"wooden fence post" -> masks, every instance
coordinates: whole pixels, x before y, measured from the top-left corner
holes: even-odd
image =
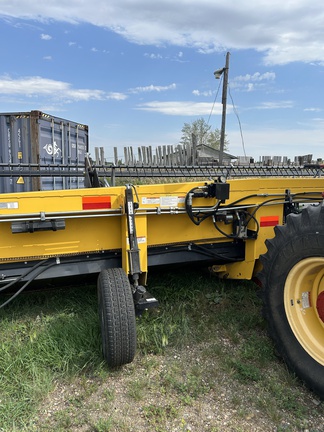
[[[117,167],[118,164],[118,154],[117,147],[114,147],[114,162]]]
[[[197,137],[193,132],[192,134],[192,165],[195,166],[197,162]]]

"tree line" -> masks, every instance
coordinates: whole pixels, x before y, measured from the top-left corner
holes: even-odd
[[[184,126],[182,128],[182,135],[180,140],[180,144],[187,145],[191,146],[192,140],[192,135],[196,135],[196,141],[197,145],[206,145],[218,150],[220,149],[220,137],[221,133],[218,128],[213,129],[203,118],[198,118],[200,119],[195,120],[190,123],[184,123]],[[228,141],[225,137],[224,150],[228,150]]]

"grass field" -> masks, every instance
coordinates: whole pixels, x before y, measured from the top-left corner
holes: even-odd
[[[109,370],[103,362],[101,353],[96,289],[95,285],[67,287],[24,293],[0,312],[1,345],[0,350],[0,431],[187,431],[324,431],[324,408],[320,401],[286,370],[286,366],[275,355],[272,344],[267,335],[257,288],[252,282],[232,281],[220,281],[206,271],[179,269],[175,271],[153,272],[149,274],[149,290],[160,300],[160,307],[145,314],[137,320],[138,349],[134,363],[117,370]]]

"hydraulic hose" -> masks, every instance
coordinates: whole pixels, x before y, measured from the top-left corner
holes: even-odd
[[[44,268],[39,269],[39,271],[30,279],[14,294],[6,301],[0,305],[0,309],[7,305],[9,303],[21,293],[31,282],[35,280],[35,278],[45,271],[49,269],[51,267],[58,264],[55,261],[49,264]],[[13,285],[23,278],[25,276],[38,267],[43,263],[47,261],[48,260],[45,260],[40,262],[27,272],[14,281],[10,283],[5,287],[2,288],[2,290],[7,289],[8,287]]]

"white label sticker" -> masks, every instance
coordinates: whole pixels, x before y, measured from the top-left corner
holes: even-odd
[[[303,309],[311,308],[310,307],[310,293],[308,292],[303,292],[302,295],[302,305]]]
[[[1,202],[0,205],[0,209],[17,209],[18,207],[18,202]]]
[[[161,206],[168,207],[177,207],[178,203],[178,197],[176,196],[165,196],[161,197]]]
[[[146,237],[144,236],[142,237],[137,237],[137,241],[139,245],[140,244],[146,243]]]
[[[159,205],[160,203],[160,197],[142,197],[142,204],[147,205]]]
[[[176,207],[180,204],[184,204],[185,200],[184,196],[181,197],[172,195],[167,195],[169,196],[153,197],[142,197],[142,204],[145,205],[159,205],[162,207]]]
[[[147,241],[145,236],[140,236],[142,237],[137,237],[137,243],[140,244],[145,244],[146,242]],[[127,243],[129,246],[129,238],[127,238]]]

